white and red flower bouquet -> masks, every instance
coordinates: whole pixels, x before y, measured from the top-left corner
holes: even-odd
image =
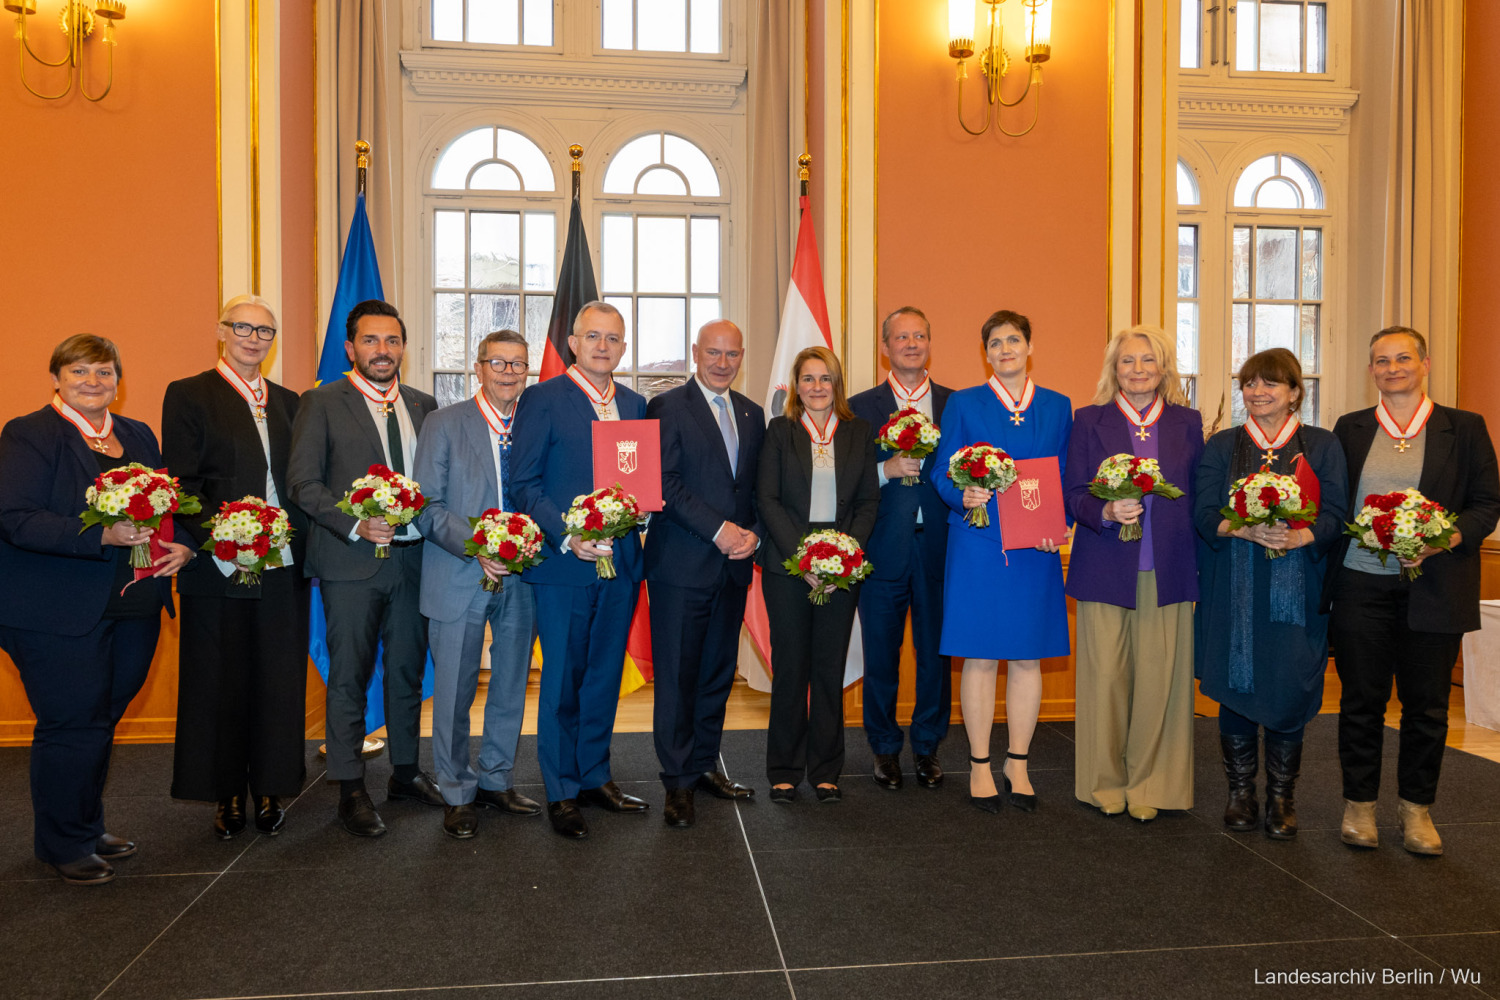
[[[826,605],[830,597],[825,588],[830,584],[843,591],[867,577],[874,567],[865,559],[864,551],[853,537],[845,533],[830,529],[811,532],[802,538],[794,555],[782,563],[788,573],[797,576],[812,575],[817,581],[808,598],[813,605]]]
[[[590,541],[621,538],[637,528],[644,518],[636,498],[625,491],[618,483],[575,498],[573,504],[564,515],[564,524],[568,534]],[[612,556],[601,556],[595,563],[598,576],[604,579],[615,579],[616,571]]]
[[[1408,561],[1416,559],[1428,545],[1435,549],[1450,549],[1456,527],[1451,513],[1416,490],[1411,488],[1390,493],[1368,495],[1353,524],[1348,524],[1345,533],[1355,539],[1360,547],[1377,555],[1383,566],[1389,554]],[[1402,567],[1402,577],[1412,581],[1422,574],[1420,566]]]
[[[369,466],[368,474],[355,480],[348,492],[335,506],[361,521],[382,518],[391,526],[404,526],[414,520],[426,502],[417,482],[380,464]],[[376,558],[389,558],[389,545],[376,545]]]
[[[1002,493],[1013,484],[1018,474],[1014,461],[1005,451],[986,442],[980,442],[960,449],[951,456],[947,475],[958,490],[973,486]],[[986,504],[966,510],[964,520],[975,528],[986,528],[990,523]]]
[[[1121,453],[1104,459],[1089,486],[1091,495],[1109,501],[1132,499],[1140,500],[1148,493],[1174,500],[1183,497],[1183,491],[1163,478],[1158,460],[1137,457],[1127,453]],[[1143,526],[1138,522],[1121,525],[1119,536],[1121,541],[1139,541],[1143,535]]]
[[[1317,503],[1309,498],[1304,498],[1301,486],[1293,476],[1273,473],[1263,467],[1260,471],[1237,481],[1230,487],[1229,504],[1219,511],[1234,531],[1246,526],[1284,521],[1296,526],[1314,521],[1317,515]],[[1265,548],[1265,558],[1276,558],[1286,555],[1286,550]]]
[[[470,525],[474,530],[473,538],[465,542],[465,555],[482,556],[500,563],[511,573],[517,574],[543,561],[544,534],[537,524],[528,514],[509,513],[493,508],[474,518],[469,518]],[[480,584],[485,591],[496,592],[503,590],[503,579],[492,580],[485,576]]]
[[[908,406],[897,411],[877,432],[877,444],[884,449],[895,452],[898,457],[924,459],[934,451],[941,437],[939,427],[924,413],[915,407]],[[919,482],[920,476],[902,476],[902,485],[911,486]]]
[[[80,515],[85,530],[98,523],[107,527],[122,521],[129,521],[137,528],[160,529],[164,517],[174,513],[193,514],[202,510],[197,498],[181,492],[177,479],[138,463],[130,463],[100,474],[85,493],[86,508]],[[151,568],[150,540],[131,546],[131,566],[136,569]]]
[[[257,585],[265,568],[284,566],[282,551],[289,543],[293,531],[286,511],[271,505],[262,498],[248,496],[240,500],[223,503],[218,513],[202,525],[210,530],[210,536],[200,548],[212,552],[215,557],[236,567],[233,583],[243,585]]]

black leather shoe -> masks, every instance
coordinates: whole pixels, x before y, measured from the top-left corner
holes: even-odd
[[[769,798],[773,803],[782,804],[788,804],[793,802],[797,796],[797,788],[794,786],[780,788],[773,785],[769,792]]]
[[[400,782],[393,776],[388,780],[387,793],[388,800],[412,800],[436,807],[445,807],[446,803],[434,778],[425,772],[419,772],[418,776],[409,782]]]
[[[622,792],[614,781],[610,781],[597,788],[581,790],[576,801],[580,804],[594,805],[615,813],[636,813],[643,812],[649,808],[647,803],[642,799]]]
[[[285,823],[285,812],[279,796],[257,796],[256,801],[255,826],[258,832],[267,836],[274,836],[280,833]]]
[[[999,813],[1001,806],[1001,799],[998,793],[987,796],[976,796],[968,792],[965,796],[966,801],[977,809],[992,815]],[[991,761],[991,757],[976,758],[971,755],[969,759],[972,764],[983,764],[988,765]]]
[[[228,840],[237,836],[245,830],[247,821],[244,805],[244,796],[236,795],[219,801],[216,808],[213,825],[214,835],[221,840]]]
[[[360,790],[341,800],[338,806],[338,817],[345,830],[353,835],[363,837],[377,837],[386,833],[386,828],[366,791]]]
[[[103,833],[96,841],[95,854],[103,859],[114,861],[131,856],[137,852],[137,843],[108,833]]]
[[[918,754],[914,756],[916,775],[919,785],[924,788],[935,789],[942,785],[944,773],[935,754]]]
[[[1013,791],[1010,779],[1001,772],[1008,801],[1013,806],[1027,813],[1035,812],[1037,807],[1037,796],[1033,793],[1021,793]],[[1029,754],[1018,754],[1007,752],[1007,758],[1024,761],[1029,758]]]
[[[539,816],[542,810],[539,803],[511,789],[500,791],[477,788],[476,797],[473,804],[477,807],[495,809],[507,814],[523,816]]]
[[[688,828],[693,826],[695,821],[694,792],[692,788],[680,787],[667,791],[664,818],[667,826],[677,828]]]
[[[476,835],[478,828],[477,812],[473,804],[464,804],[444,807],[443,829],[446,834],[457,839],[469,839]]]
[[[732,800],[748,799],[754,797],[754,789],[730,780],[720,771],[710,771],[703,774],[697,779],[696,787],[719,799]]]
[[[78,860],[64,864],[50,865],[66,883],[80,885],[98,885],[111,881],[116,875],[111,865],[97,854],[90,854]]]
[[[815,792],[817,800],[820,804],[835,804],[842,801],[842,796],[841,791],[837,785],[825,787],[820,785],[815,787]]]
[[[876,754],[873,775],[873,779],[878,786],[890,790],[899,790],[903,784],[903,777],[900,769],[899,754]]]
[[[568,799],[548,803],[547,807],[549,819],[554,832],[569,839],[585,839],[588,835],[588,827],[575,799]]]

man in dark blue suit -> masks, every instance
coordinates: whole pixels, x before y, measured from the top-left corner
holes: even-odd
[[[753,494],[765,424],[762,408],[730,388],[743,360],[743,335],[734,323],[718,319],[701,327],[692,350],[696,375],[688,383],[651,399],[646,416],[660,421],[664,512],[654,520],[645,542],[646,577],[649,587],[654,677],[654,735],[666,795],[665,822],[672,827],[691,827],[695,819],[693,796],[696,787],[722,799],[749,799],[754,790],[727,779],[717,764],[727,699],[733,683],[741,624],[761,530]]]
[[[947,732],[951,710],[951,677],[949,659],[938,654],[942,626],[944,565],[947,541],[947,509],[931,484],[932,476],[941,474],[930,455],[925,461],[895,456],[880,460],[881,501],[877,521],[865,550],[874,570],[861,589],[858,606],[864,654],[863,712],[866,734],[876,758],[874,780],[882,787],[897,791],[903,782],[899,759],[904,736],[896,720],[899,665],[907,612],[911,612],[916,667],[915,700],[910,735],[917,779],[923,787],[937,788],[943,777],[936,749]],[[922,311],[906,305],[887,316],[881,327],[881,352],[891,367],[886,382],[853,396],[849,402],[856,415],[880,429],[900,408],[916,407],[938,423],[951,390],[931,382],[926,370],[930,355],[930,325]],[[920,483],[903,486],[902,477],[920,475]]]
[[[531,516],[543,530],[553,555],[521,576],[532,587],[543,658],[538,718],[538,751],[553,829],[561,835],[579,840],[589,833],[578,804],[594,804],[615,812],[636,813],[648,808],[643,800],[623,793],[610,778],[609,751],[629,630],[642,575],[641,545],[636,531],[614,541],[587,541],[566,533],[563,517],[576,497],[594,491],[591,424],[596,420],[644,419],[647,404],[642,396],[614,382],[612,375],[626,349],[623,318],[615,307],[597,300],[584,305],[575,320],[568,344],[577,361],[563,373],[524,392],[518,403],[511,462],[511,497],[518,510]],[[599,578],[594,562],[611,553],[617,574],[613,579]]]

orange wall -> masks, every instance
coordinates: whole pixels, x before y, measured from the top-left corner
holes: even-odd
[[[297,392],[313,387],[316,371],[315,345],[322,327],[318,315],[315,248],[316,206],[314,128],[315,60],[315,7],[306,0],[281,0],[280,83],[282,273],[281,338],[282,383]]]
[[[1071,397],[1076,406],[1088,402],[1098,375],[1104,341],[1106,242],[1106,129],[1108,5],[1104,0],[1072,0],[1053,15],[1052,60],[1045,67],[1045,100],[1037,129],[1024,138],[966,135],[956,122],[954,62],[946,54],[946,5],[931,3],[883,3],[879,24],[878,315],[908,304],[924,309],[933,325],[933,375],[940,383],[963,388],[989,377],[978,335],[983,320],[997,308],[1015,309],[1031,318],[1034,335],[1033,378]],[[982,78],[971,58],[964,96],[971,128],[980,118]],[[1006,126],[1015,131],[1031,119],[1031,99],[1006,115]],[[1006,94],[1022,83],[1013,67]]]
[[[1500,229],[1500,189],[1493,180],[1493,166],[1500,157],[1500,66],[1492,57],[1500,43],[1500,3],[1472,3],[1465,5],[1465,48],[1463,96],[1463,168],[1459,335],[1460,339],[1459,406],[1484,414],[1492,434],[1500,434],[1500,336],[1495,335],[1495,318],[1500,315],[1500,285],[1493,276],[1493,234]]]

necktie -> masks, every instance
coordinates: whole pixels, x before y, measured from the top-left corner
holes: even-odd
[[[501,476],[501,494],[500,499],[501,509],[509,512],[513,509],[509,500],[509,447],[502,443],[497,448],[499,455],[499,461]]]
[[[399,399],[390,408],[386,418],[387,443],[390,459],[390,468],[398,474],[405,475],[404,458],[400,428],[395,406],[403,405]],[[409,528],[403,525],[396,532],[396,539],[407,539],[411,537]]]
[[[737,459],[738,449],[736,432],[723,395],[715,395],[713,401],[718,410],[718,424],[726,447],[732,474],[737,474]]]

